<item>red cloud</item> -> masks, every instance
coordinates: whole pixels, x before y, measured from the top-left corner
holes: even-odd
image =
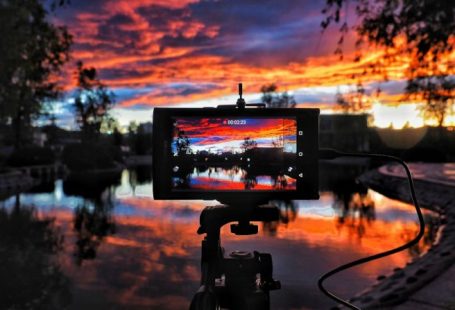
[[[351,76],[358,75],[363,81],[379,81],[383,79],[383,75],[373,74],[362,75],[365,68],[371,63],[383,57],[383,51],[378,50],[369,52],[361,62],[353,62],[353,52],[347,51],[344,62],[331,53],[332,45],[321,44],[319,56],[308,57],[302,61],[273,65],[273,58],[280,57],[279,53],[262,53],[263,65],[236,61],[234,57],[214,53],[213,49],[220,45],[233,45],[233,34],[225,35],[215,20],[208,24],[193,16],[189,5],[199,2],[198,0],[111,0],[103,2],[101,8],[94,8],[93,13],[77,12],[74,19],[65,20],[74,36],[75,41],[73,58],[98,69],[105,83],[112,88],[138,88],[151,85],[162,85],[185,82],[217,84],[216,89],[209,89],[202,93],[173,93],[171,87],[128,98],[118,103],[125,108],[138,104],[154,106],[175,104],[219,97],[233,93],[233,86],[240,81],[244,82],[250,92],[257,92],[263,84],[278,83],[282,90],[316,86],[330,86],[353,83]],[[402,58],[402,63],[387,68],[390,79],[403,79],[405,70],[410,60]],[[71,78],[74,68],[68,67],[65,90],[71,90],[75,85]],[[165,8],[172,11],[168,18],[153,15],[159,8]],[[327,32],[323,42],[336,42],[337,32]],[[184,38],[187,45],[167,44],[165,39],[179,39]],[[117,76],[111,73],[102,74],[108,71],[120,70],[127,73]],[[117,16],[123,16],[123,22],[114,22]],[[250,55],[251,60],[260,56]],[[222,40],[214,40],[224,34]],[[281,42],[270,42],[271,46]],[[245,41],[245,46],[251,42]]]

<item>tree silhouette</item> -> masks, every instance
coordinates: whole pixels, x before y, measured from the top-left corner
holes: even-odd
[[[337,104],[345,113],[354,112],[358,112],[363,111],[366,107],[368,103],[367,101],[365,88],[359,83],[356,86],[355,90],[345,93],[337,92],[335,99]]]
[[[244,141],[241,146],[245,153],[246,152],[249,150],[251,150],[257,147],[257,142],[249,137],[246,137],[244,140]]]
[[[414,94],[425,100],[427,106],[422,108],[425,117],[437,119],[440,126],[442,126],[449,104],[453,103],[453,90],[455,85],[453,81],[454,63],[450,56],[453,52],[455,36],[455,1],[440,1],[418,0],[409,1],[401,0],[392,1],[386,0],[373,1],[361,0],[352,0],[359,22],[353,26],[358,35],[356,60],[360,60],[363,56],[359,48],[366,44],[384,49],[384,55],[373,62],[368,63],[363,74],[373,73],[382,75],[387,81],[388,77],[388,68],[392,65],[401,65],[404,59],[409,59],[405,72],[407,80],[406,94],[405,99]],[[340,18],[342,9],[347,9],[348,0],[326,0],[326,7],[322,12],[326,16],[320,25],[325,29],[332,23],[341,23],[340,31],[341,35],[336,53],[342,55],[342,46],[345,36],[350,28],[346,18],[342,23]]]
[[[272,84],[262,86],[260,90],[262,94],[262,99],[261,97],[262,102],[266,104],[268,107],[275,108],[295,108],[296,104],[294,97],[289,95],[285,90],[281,95],[277,94],[277,89],[278,89],[277,85],[272,83]]]
[[[114,94],[98,79],[96,69],[92,67],[88,68],[84,67],[83,62],[78,62],[76,71],[77,83],[78,88],[74,102],[74,107],[76,114],[76,120],[79,125],[85,139],[91,139],[96,137],[99,135],[103,122],[109,121],[109,111],[114,104]]]
[[[426,77],[411,79],[406,87],[407,97],[416,97],[425,101],[427,104],[421,107],[421,111],[425,119],[435,119],[439,127],[442,127],[450,105],[453,105],[455,86],[455,80],[453,77],[445,75],[438,76]]]
[[[185,135],[185,131],[178,128],[177,129],[177,136],[175,141],[175,145],[177,150],[177,154],[180,156],[184,156],[191,152],[190,142],[188,137],[189,136]]]
[[[62,66],[69,58],[69,51],[72,39],[66,28],[61,26],[56,26],[47,20],[48,13],[40,0],[19,1],[13,0],[5,0],[0,3],[0,19],[2,23],[0,30],[0,123],[12,125],[15,133],[15,144],[17,148],[23,143],[24,131],[30,128],[32,120],[51,108],[53,100],[59,97],[60,91],[57,82],[56,76],[60,71]],[[55,3],[54,8],[60,4]]]

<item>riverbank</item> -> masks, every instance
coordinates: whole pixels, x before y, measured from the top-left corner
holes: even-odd
[[[152,156],[148,155],[134,155],[132,156],[126,157],[124,160],[125,165],[128,167],[132,167],[144,165],[142,166],[151,165],[152,165]]]
[[[27,190],[35,185],[36,185],[36,181],[32,177],[27,174],[20,171],[11,169],[12,170],[3,171],[0,175],[0,198],[2,198],[22,191]]]
[[[434,164],[430,167],[422,164],[415,167],[411,167],[414,172],[418,167],[420,172],[415,180],[415,189],[420,206],[441,214],[437,226],[437,234],[432,246],[426,253],[410,262],[403,268],[396,267],[390,275],[379,275],[377,284],[350,300],[363,309],[384,308],[390,309],[394,306],[399,305],[396,309],[417,309],[454,309],[455,297],[455,279],[445,276],[446,272],[453,272],[455,260],[455,187],[452,183],[452,174],[438,174],[438,182],[431,178],[429,182],[425,177],[434,174],[434,171],[439,171]],[[392,172],[396,169],[392,166],[386,166],[366,173],[359,178],[361,182],[374,190],[392,198],[412,203],[407,179],[399,172]]]

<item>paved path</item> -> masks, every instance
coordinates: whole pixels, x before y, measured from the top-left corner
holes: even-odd
[[[452,265],[448,270],[424,287],[416,292],[404,303],[393,309],[412,310],[418,309],[427,310],[448,309],[455,310],[455,265]],[[455,191],[455,163],[437,164],[432,164],[414,163],[409,165],[412,174],[414,179],[449,186]],[[405,173],[401,167],[396,165],[390,166],[383,166],[378,171],[383,174],[405,178]]]
[[[455,163],[447,163],[443,164],[431,163],[412,163],[408,165],[411,171],[412,175],[415,180],[420,180],[428,182],[433,183],[441,184],[449,186],[453,186],[455,191]],[[398,177],[407,178],[404,169],[399,165],[387,165],[379,168],[379,172],[385,175],[394,176]]]
[[[418,309],[423,310],[442,310],[440,309],[449,310],[455,310],[455,266],[453,266],[439,277],[426,286],[415,293],[404,303],[394,308],[397,310],[414,310]]]
[[[351,300],[363,309],[377,308],[381,309],[406,310],[416,309],[429,310],[455,310],[455,163],[450,164],[409,164],[410,168],[415,180],[416,192],[419,203],[423,206],[440,214],[439,224],[434,226],[439,232],[434,244],[426,254],[408,263],[405,268],[395,268],[392,274],[383,277],[371,288]],[[402,166],[388,165],[366,173],[359,178],[362,182],[375,190],[393,198],[405,201],[410,201],[409,187]]]

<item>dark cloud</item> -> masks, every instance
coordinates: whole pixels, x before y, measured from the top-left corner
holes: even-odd
[[[301,61],[310,56],[318,53],[318,43],[321,39],[320,23],[322,18],[320,11],[323,6],[323,1],[297,1],[293,0],[273,1],[235,0],[231,1],[205,2],[194,4],[190,6],[194,17],[199,19],[206,23],[216,23],[220,28],[219,36],[213,42],[209,52],[219,55],[229,56],[237,61],[264,66],[272,66]]]

